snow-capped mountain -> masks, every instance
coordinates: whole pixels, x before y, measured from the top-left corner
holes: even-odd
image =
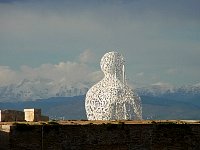
[[[136,90],[139,95],[148,96],[164,97],[169,95],[171,96],[175,95],[184,96],[185,94],[185,96],[189,95],[192,96],[199,95],[200,97],[200,85],[192,85],[177,87],[165,87],[157,85],[154,85],[146,87],[138,88]]]
[[[24,80],[17,84],[13,84],[6,86],[0,87],[0,102],[7,101],[5,102],[27,101],[31,101],[39,99],[46,99],[52,97],[69,97],[82,95],[86,94],[86,93],[90,87],[91,87],[92,83],[88,83],[82,82],[72,83],[68,81],[66,80],[68,79],[62,79],[59,81],[55,81],[47,79],[38,79],[32,80],[24,79]],[[141,96],[159,97],[164,98],[168,98],[176,100],[180,99],[182,100],[186,100],[190,99],[194,96],[199,96],[200,98],[200,85],[197,84],[192,86],[172,87],[157,85],[153,85],[148,87],[136,88],[135,91]]]
[[[13,84],[6,86],[0,87],[0,101],[26,101],[39,99],[43,99],[53,97],[69,97],[73,96],[84,95],[88,90],[88,86],[87,84],[79,83],[70,83],[63,79],[58,82],[46,79],[37,79],[30,81],[32,80],[30,80],[25,79],[18,84]]]

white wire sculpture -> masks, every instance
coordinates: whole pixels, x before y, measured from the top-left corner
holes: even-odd
[[[112,51],[114,52],[109,52],[104,55],[101,60],[100,65],[102,70],[104,74],[105,75],[103,79],[92,87],[90,88],[86,95],[85,106],[87,116],[88,120],[132,120],[136,119],[137,120],[141,120],[142,118],[142,111],[141,100],[139,96],[126,84],[125,69],[124,64],[125,62],[123,57],[120,53]]]

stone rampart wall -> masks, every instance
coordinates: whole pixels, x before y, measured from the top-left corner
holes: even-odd
[[[200,150],[200,125],[196,124],[102,124],[96,125],[92,124],[84,125],[60,125],[56,124],[52,125],[28,125],[22,124],[20,125],[12,126],[10,134],[10,148],[13,150],[27,149],[32,150],[40,149],[49,150],[93,150],[91,149],[100,150],[122,150],[145,149],[151,150],[158,149],[179,150],[186,149]]]

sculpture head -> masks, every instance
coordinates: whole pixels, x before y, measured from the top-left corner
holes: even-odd
[[[114,52],[109,52],[104,55],[101,60],[100,64],[101,68],[105,75],[106,77],[107,75],[116,76],[118,79],[122,79],[123,75],[123,71],[124,63],[125,62],[123,57],[120,53],[116,52],[112,51]]]

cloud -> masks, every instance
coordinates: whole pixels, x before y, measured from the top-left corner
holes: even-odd
[[[171,83],[161,82],[162,81],[151,84],[153,86],[158,86],[160,88],[164,89],[168,89],[173,88],[173,85],[169,84]]]
[[[194,0],[186,0],[178,1],[170,0],[166,1],[154,0],[147,1],[139,0],[126,1],[120,0],[114,0],[94,1],[88,0],[84,1],[62,0],[57,1],[49,0],[9,0],[5,4],[6,0],[0,4],[0,64],[14,68],[14,71],[8,67],[7,72],[4,68],[1,83],[7,84],[6,79],[18,78],[12,75],[13,73],[24,78],[48,77],[54,79],[64,77],[73,80],[79,80],[77,73],[83,72],[86,77],[88,75],[83,70],[90,70],[87,72],[92,72],[89,65],[95,65],[94,70],[99,70],[99,62],[95,63],[96,57],[101,56],[108,50],[114,50],[118,49],[125,57],[128,67],[127,71],[135,77],[139,83],[148,84],[158,81],[164,81],[179,84],[188,84],[191,80],[194,82],[199,80],[199,68],[200,64],[199,57],[200,53],[199,49],[200,45],[199,40],[199,29],[200,19],[199,14],[200,10],[199,7],[200,1]],[[166,68],[182,68],[187,76],[180,78],[175,69],[169,69],[166,73]],[[5,74],[11,70],[10,76],[5,78]],[[76,56],[80,56],[75,61],[71,60]],[[70,77],[70,72],[74,72],[74,77]],[[155,74],[158,79],[150,78]],[[159,77],[168,75],[167,79]],[[16,71],[21,65],[21,71]],[[68,72],[62,71],[62,69],[68,69]],[[74,66],[78,70],[72,70]],[[86,50],[79,54],[82,49]],[[161,76],[160,71],[164,73]],[[135,75],[138,71],[140,74]]]
[[[104,75],[102,71],[94,71],[96,72],[92,72],[89,76],[89,80],[87,81],[93,81],[93,83],[97,83],[96,82],[101,80],[104,76]]]
[[[82,63],[68,61],[66,62],[61,62],[58,64],[52,65],[54,64],[44,64],[37,68],[32,68],[27,66],[23,66],[21,69],[22,73],[26,74],[26,77],[29,78],[45,78],[55,80],[59,80],[64,78],[69,82],[78,82],[86,80],[88,76],[91,72],[87,65]]]
[[[84,52],[80,54],[79,58],[80,62],[85,63],[90,63],[94,62],[96,56],[95,55],[90,49],[85,49],[87,50],[83,51]]]
[[[192,86],[200,87],[200,82],[195,84]]]
[[[137,77],[141,77],[144,76],[144,72],[141,72],[136,74]]]
[[[92,71],[92,70],[87,64],[80,62],[70,61],[66,61],[68,62],[61,62],[57,64],[42,64],[41,66],[33,68],[34,67],[27,66],[25,65],[21,66],[21,67],[19,71],[15,71],[10,68],[7,66],[0,66],[0,86],[3,86],[8,85],[13,83],[14,84],[19,82],[24,79],[32,80],[37,79],[50,79],[50,80],[59,82],[60,81],[64,81],[67,83],[73,83],[73,84],[86,82],[92,84],[96,83],[97,82],[103,77],[101,71]]]
[[[16,74],[17,73],[10,68],[11,67],[5,66],[0,66],[0,86],[4,86],[5,85],[10,84],[17,81]]]
[[[157,83],[153,83],[152,85],[159,86],[169,86],[170,84],[169,83],[161,82],[155,82]]]

